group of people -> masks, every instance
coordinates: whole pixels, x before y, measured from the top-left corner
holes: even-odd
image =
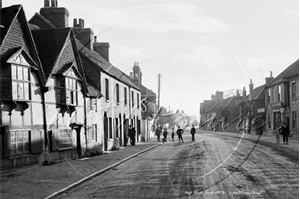
[[[128,139],[130,139],[129,142],[130,140],[130,145],[133,146],[135,145],[135,141],[136,131],[134,127],[129,126],[128,131],[128,136],[127,138],[126,131],[124,131],[125,142],[125,146],[127,146]]]
[[[283,139],[283,143],[286,144],[288,144],[289,129],[288,126],[284,125],[286,124],[284,122],[281,126],[276,129],[275,130],[275,143],[278,144],[280,143],[280,135],[282,135]]]
[[[162,132],[161,127],[157,127],[156,132],[155,130],[155,134],[157,137],[157,141],[160,142],[160,137],[162,133],[163,136],[163,137],[162,141],[163,143],[167,141],[167,139],[168,133],[167,128],[164,128],[163,132]],[[184,132],[184,130],[179,127],[181,126],[178,126],[176,133],[177,134],[179,143],[181,142],[184,143],[182,135]],[[196,130],[193,124],[192,127],[190,131],[190,132],[192,136],[192,141],[195,141],[195,136]],[[171,136],[173,143],[174,141],[175,133],[174,128],[172,128]]]

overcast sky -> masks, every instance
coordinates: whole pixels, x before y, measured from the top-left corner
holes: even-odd
[[[273,70],[273,76],[277,76],[283,70],[299,58],[299,9],[298,0],[170,0],[58,0],[58,6],[67,8],[70,14],[69,26],[73,26],[73,18],[84,18],[85,27],[92,28],[99,42],[110,42],[110,61],[117,67],[129,75],[135,62],[139,62],[143,75],[143,85],[156,92],[158,87],[157,78],[158,73],[162,74],[161,105],[173,110],[180,109],[189,114],[199,116],[199,110],[200,102],[211,97],[217,90],[226,92],[232,89],[241,89],[245,86],[248,94],[250,78],[256,87],[265,83],[265,79]],[[22,3],[28,20],[45,5],[43,0],[3,0],[3,7]]]

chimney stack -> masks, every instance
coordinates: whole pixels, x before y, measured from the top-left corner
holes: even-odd
[[[58,5],[57,0],[51,0],[51,8],[50,5],[49,0],[44,0],[44,7],[40,9],[40,14],[53,24],[55,27],[60,28],[64,28],[69,26],[69,13],[67,9],[63,7],[59,8]]]
[[[105,60],[109,61],[109,50],[110,46],[108,42],[95,42],[93,45],[94,51],[95,51],[102,56]],[[93,39],[97,41],[97,38],[95,38]]]
[[[249,90],[249,94],[251,94],[251,92],[252,92],[254,88],[254,84],[252,83],[252,79],[250,79]]]
[[[266,84],[267,84],[275,78],[272,76],[272,71],[270,71],[270,77],[265,78],[266,82],[265,80]]]
[[[86,47],[91,50],[93,50],[93,36],[94,34],[92,29],[90,28],[84,28],[84,20],[81,18],[79,18],[77,24],[77,19],[74,19],[73,26],[74,27],[73,29],[76,39],[77,39]]]
[[[243,92],[242,90],[243,96],[244,97],[246,97],[246,91],[244,86],[243,88]]]

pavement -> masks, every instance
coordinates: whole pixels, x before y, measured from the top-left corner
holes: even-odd
[[[88,180],[109,170],[135,157],[160,145],[161,143],[157,142],[156,137],[146,142],[142,142],[138,143],[134,146],[123,147],[119,150],[109,151],[104,154],[96,156],[75,160],[68,159],[46,166],[34,166],[6,171],[1,172],[0,177],[0,181],[1,185],[0,190],[1,191],[0,198],[53,198],[72,188],[73,188]],[[259,138],[259,142],[265,142],[269,144],[274,144],[274,136],[260,136],[246,134],[243,139],[251,139],[254,141]],[[293,150],[299,150],[299,138],[291,137],[290,136],[288,145],[283,145],[281,136],[281,142],[280,147],[290,148]],[[197,133],[204,133],[217,134],[225,136],[241,137],[241,134],[226,132],[221,132],[201,131],[197,130]],[[185,132],[185,136],[190,135],[189,132]]]
[[[73,188],[88,180],[117,166],[135,157],[160,145],[156,140],[156,137],[146,142],[140,142],[133,146],[123,147],[119,150],[109,151],[101,155],[75,160],[65,159],[46,166],[33,166],[10,170],[1,172],[0,177],[0,198],[53,198],[72,188]]]
[[[197,133],[201,133],[214,134],[222,136],[226,136],[245,139],[246,140],[250,140],[254,143],[261,144],[271,147],[278,147],[284,150],[291,151],[295,151],[299,153],[299,137],[289,137],[288,140],[288,144],[284,144],[283,141],[282,135],[280,135],[280,140],[279,144],[275,144],[275,136],[273,135],[263,135],[259,136],[259,135],[246,134],[245,133],[243,138],[241,133],[226,132],[222,132],[216,131],[218,132],[210,131],[204,131],[197,129]]]

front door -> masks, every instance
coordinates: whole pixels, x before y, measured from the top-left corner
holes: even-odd
[[[274,130],[281,126],[281,113],[279,112],[274,112]]]
[[[108,119],[106,115],[105,114],[103,121],[104,120],[103,122],[104,126],[104,151],[107,151],[108,149]]]

